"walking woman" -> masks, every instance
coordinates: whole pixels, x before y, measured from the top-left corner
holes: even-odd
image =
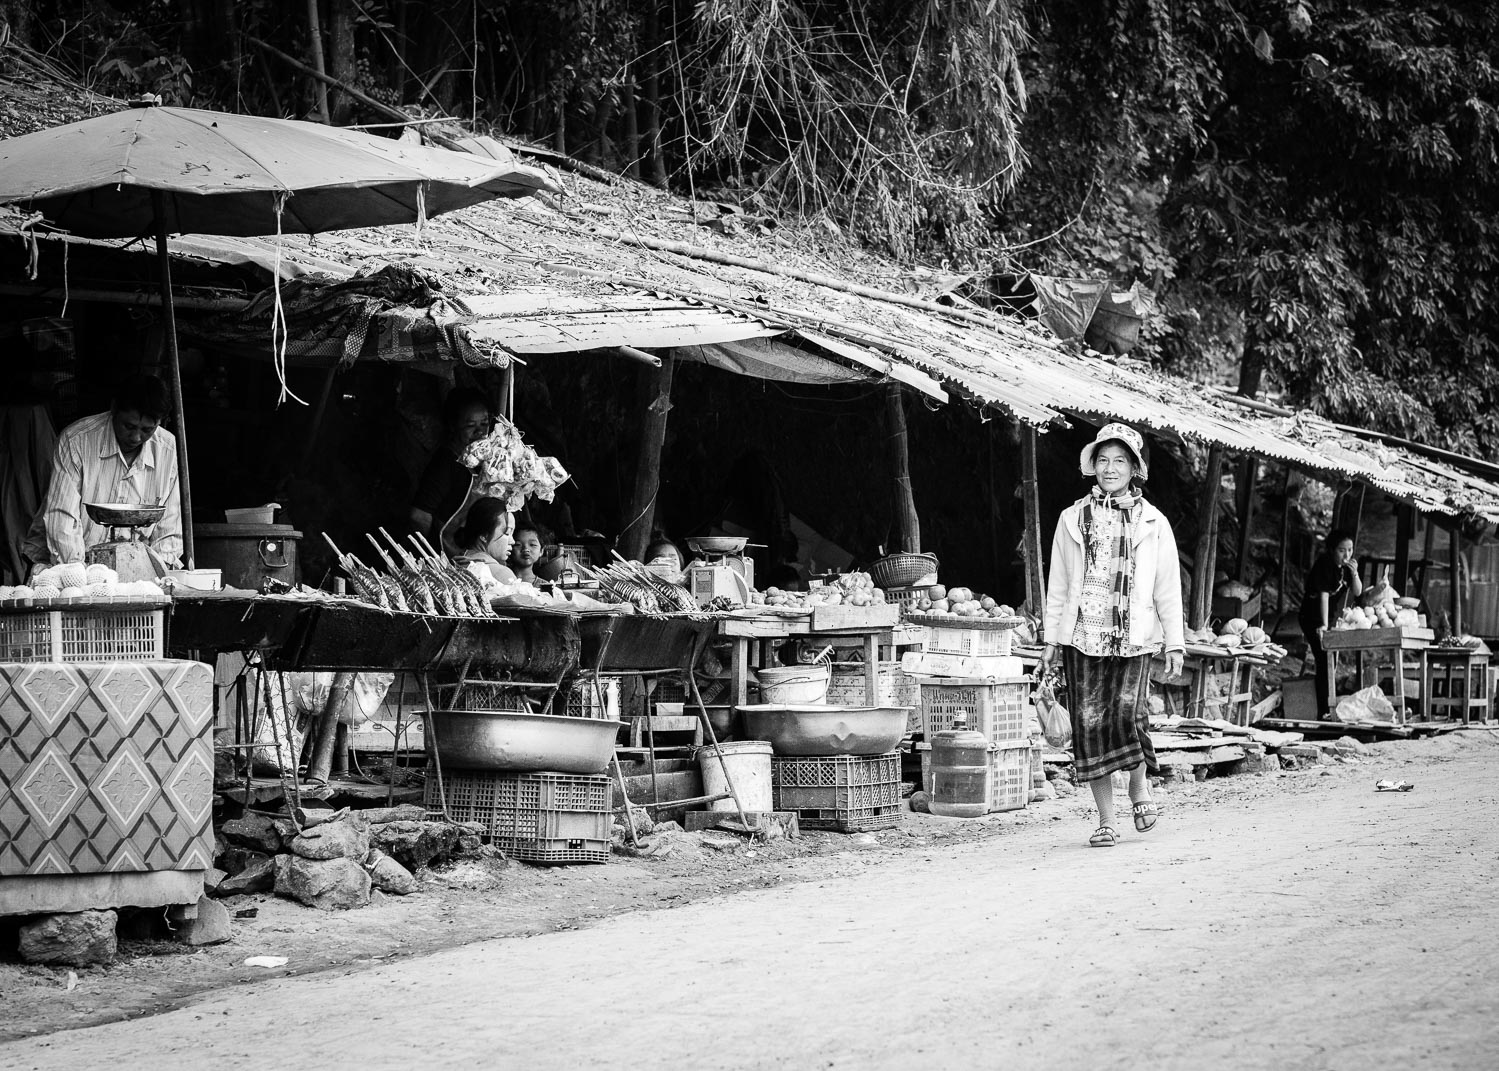
[[[1167,679],[1175,679],[1182,672],[1185,643],[1177,543],[1169,523],[1160,511],[1144,499],[1140,489],[1148,474],[1142,436],[1126,424],[1110,423],[1081,451],[1080,470],[1096,482],[1091,491],[1061,513],[1053,543],[1045,621],[1042,671],[1051,669],[1060,650],[1066,680],[1077,779],[1090,783],[1100,820],[1089,844],[1098,848],[1118,843],[1112,774],[1127,770],[1134,828],[1143,834],[1155,826],[1159,815],[1151,798],[1147,770],[1155,761],[1148,725],[1149,668],[1153,655],[1164,647]]]
[[[1319,718],[1325,719],[1330,711],[1332,689],[1329,682],[1327,657],[1322,641],[1324,631],[1337,623],[1347,605],[1350,596],[1357,597],[1363,593],[1357,570],[1353,565],[1354,541],[1348,532],[1334,527],[1327,535],[1322,554],[1316,559],[1306,577],[1303,600],[1297,617],[1315,662],[1316,699]]]

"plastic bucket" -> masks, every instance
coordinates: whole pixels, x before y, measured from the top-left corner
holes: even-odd
[[[761,704],[788,706],[825,703],[831,675],[831,667],[825,663],[784,667],[766,667],[756,671]]]
[[[726,766],[745,813],[774,811],[771,773],[772,745],[763,741],[722,742],[718,746],[719,755],[711,746],[698,749],[696,755],[701,771],[705,795],[715,795],[729,792],[728,778],[724,775]],[[709,803],[709,809],[717,811],[735,811],[735,803],[731,797]]]

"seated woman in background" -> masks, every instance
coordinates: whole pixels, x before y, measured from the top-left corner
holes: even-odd
[[[680,548],[671,540],[658,533],[648,545],[644,557],[645,563],[649,566],[671,566],[674,570],[673,575],[664,577],[674,583],[683,583],[685,564]]]
[[[495,581],[502,583],[514,583],[518,577],[505,563],[510,556],[515,541],[513,517],[507,510],[504,502],[491,496],[476,500],[453,537],[459,549],[454,561],[470,567],[483,566]]]

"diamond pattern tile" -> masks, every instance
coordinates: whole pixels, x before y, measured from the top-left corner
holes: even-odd
[[[209,666],[177,659],[132,663],[0,663],[0,874],[93,873],[207,868],[212,852],[212,674]]]

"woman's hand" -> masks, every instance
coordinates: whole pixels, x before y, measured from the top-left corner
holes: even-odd
[[[1182,675],[1184,667],[1184,653],[1180,651],[1166,651],[1165,656],[1165,676],[1168,681],[1176,680]]]
[[[1048,644],[1044,646],[1041,656],[1039,668],[1043,676],[1052,670],[1057,654],[1057,646],[1054,644]]]

